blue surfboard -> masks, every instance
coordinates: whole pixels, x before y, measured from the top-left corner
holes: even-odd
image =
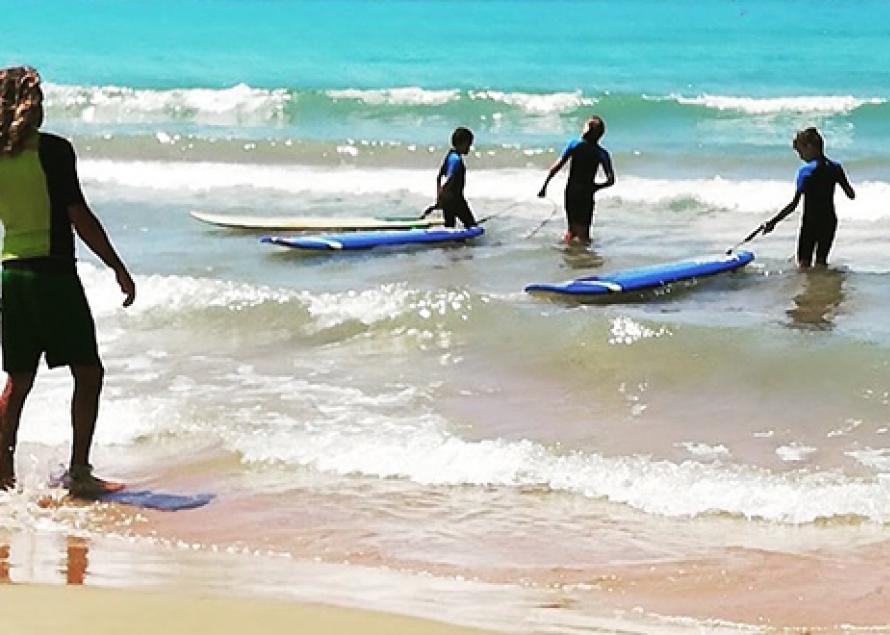
[[[368,249],[379,246],[391,246],[415,244],[451,242],[478,237],[485,232],[481,226],[460,229],[450,228],[395,230],[389,231],[349,232],[316,236],[285,237],[277,236],[263,236],[260,242],[297,249],[310,250],[357,250]]]
[[[178,511],[198,508],[206,505],[216,497],[212,494],[181,495],[147,490],[130,490],[125,488],[121,491],[105,494],[96,499],[89,499],[109,503],[116,503],[150,509],[165,511]]]
[[[734,254],[712,258],[691,259],[632,269],[596,276],[585,277],[561,283],[549,283],[531,284],[525,287],[526,292],[536,294],[551,294],[580,297],[589,296],[601,296],[656,289],[676,282],[692,280],[735,270],[745,266],[755,258],[752,252],[741,251]]]
[[[165,511],[178,511],[194,509],[205,506],[215,498],[214,494],[203,493],[199,494],[180,494],[150,490],[138,490],[125,488],[121,490],[99,494],[81,494],[69,492],[66,498],[75,501],[109,503],[119,504],[146,509]]]
[[[49,487],[68,489],[68,499],[90,502],[115,503],[147,509],[166,511],[176,511],[192,509],[205,506],[215,498],[215,494],[204,493],[196,494],[180,494],[144,489],[133,489],[121,483],[106,481],[107,484],[118,488],[113,491],[97,492],[79,492],[71,491],[70,486],[66,481],[67,477],[63,468],[49,475]]]

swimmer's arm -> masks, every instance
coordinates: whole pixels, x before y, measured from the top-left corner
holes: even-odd
[[[440,207],[441,195],[442,195],[443,187],[442,179],[444,175],[440,173],[436,178],[436,194],[435,203],[432,207],[434,209]]]
[[[594,191],[598,191],[612,186],[614,185],[616,181],[614,171],[611,162],[609,162],[602,165],[604,172],[606,176],[606,181],[601,183],[594,183]]]
[[[136,290],[134,281],[112,245],[104,228],[93,212],[83,203],[74,203],[67,207],[69,219],[77,234],[90,249],[110,268],[115,272],[117,281],[125,297],[123,304],[126,308],[134,302]]]
[[[537,196],[542,198],[546,196],[546,190],[550,182],[554,177],[562,168],[570,158],[567,156],[561,156],[550,168],[544,183]]]
[[[436,186],[436,199],[435,208],[441,208],[442,204],[442,195],[449,182],[451,181],[457,166],[453,160],[446,160],[437,175]]]
[[[838,166],[838,182],[841,187],[848,198],[852,200],[855,199],[855,192],[849,182],[846,174],[842,167]]]
[[[779,223],[796,209],[802,197],[802,192],[797,190],[791,202],[782,209],[776,216],[762,224],[763,233],[766,234],[770,233],[775,227],[775,225]]]
[[[451,179],[451,176],[447,174],[441,173],[437,176],[436,187],[436,202],[433,209],[441,209],[442,205],[442,195],[448,183]]]

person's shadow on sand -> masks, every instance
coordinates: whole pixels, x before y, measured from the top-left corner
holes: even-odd
[[[791,320],[789,327],[807,330],[830,330],[834,328],[834,322],[846,298],[844,287],[848,275],[844,270],[828,269],[810,269],[801,272],[802,288],[793,298],[794,305],[785,312]]]

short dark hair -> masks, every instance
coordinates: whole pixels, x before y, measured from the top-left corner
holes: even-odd
[[[452,146],[456,146],[465,143],[473,144],[474,136],[471,130],[462,126],[456,128],[452,134],[451,139]]]
[[[809,127],[797,132],[793,141],[793,146],[795,150],[798,150],[800,145],[807,145],[816,147],[820,152],[824,150],[824,140],[816,127]]]
[[[592,142],[596,142],[605,134],[605,124],[601,117],[595,115],[590,117],[586,123],[586,130],[582,137],[587,141]]]

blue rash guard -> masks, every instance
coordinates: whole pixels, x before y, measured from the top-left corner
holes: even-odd
[[[804,207],[798,244],[798,262],[807,265],[811,264],[815,250],[817,263],[825,264],[835,236],[837,225],[837,219],[834,202],[835,187],[842,179],[842,168],[840,164],[832,161],[824,156],[804,164],[798,171],[796,179],[797,192],[803,195]]]

